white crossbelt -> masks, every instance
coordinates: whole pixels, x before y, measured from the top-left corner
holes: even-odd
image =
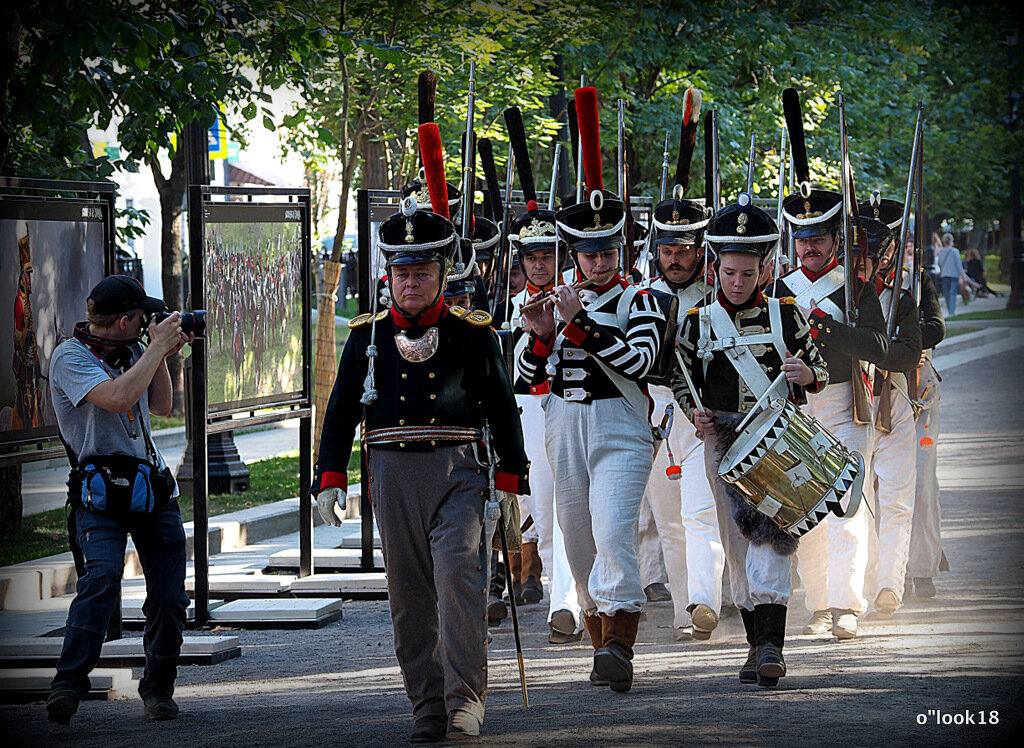
[[[749,349],[751,345],[771,343],[775,345],[781,357],[785,354],[786,346],[782,333],[781,308],[779,300],[775,298],[767,298],[771,331],[763,334],[749,335],[740,335],[729,314],[717,299],[709,308],[711,327],[716,339],[710,342],[710,350],[724,352],[733,367],[755,397],[759,398],[769,391],[772,383],[759,362]],[[788,387],[780,381],[776,391],[779,396],[784,398],[788,393]]]
[[[783,279],[793,293],[798,305],[805,308],[810,308],[812,299],[817,307],[839,321],[845,323],[846,319],[845,311],[841,309],[829,299],[830,295],[845,285],[845,269],[840,265],[823,276],[812,282],[802,270],[796,270],[788,275]]]

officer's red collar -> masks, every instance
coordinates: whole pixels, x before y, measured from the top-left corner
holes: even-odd
[[[418,315],[414,316],[408,316],[393,304],[391,308],[391,316],[393,321],[398,328],[407,329],[418,327],[428,327],[434,325],[448,313],[448,306],[442,297],[438,300],[436,304]]]
[[[838,259],[836,254],[833,254],[831,261],[820,271],[816,273],[812,272],[806,266],[801,265],[800,269],[811,281],[815,281],[822,277],[838,266]]]
[[[880,295],[886,286],[885,280],[881,277],[875,276],[874,282],[876,294]]]
[[[763,297],[760,288],[757,288],[748,300],[742,304],[734,305],[728,301],[723,291],[720,288],[717,293],[717,300],[726,311],[731,312],[739,311],[752,308],[761,304]]]

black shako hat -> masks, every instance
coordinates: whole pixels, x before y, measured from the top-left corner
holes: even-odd
[[[459,238],[452,223],[446,218],[431,211],[419,210],[416,198],[409,196],[403,199],[401,212],[393,215],[383,221],[378,230],[378,248],[384,256],[386,265],[397,265],[427,262],[439,262],[445,271],[448,265],[454,262],[459,246]]]
[[[493,259],[495,247],[500,239],[500,231],[496,223],[484,216],[472,216],[473,224],[472,242],[477,260],[487,261]]]
[[[702,204],[693,200],[672,198],[662,201],[655,206],[653,214],[653,223],[655,230],[655,244],[700,244],[704,232],[710,220],[710,212],[706,210]]]
[[[765,211],[754,205],[749,194],[741,193],[736,203],[730,204],[719,211],[710,221],[707,228],[707,240],[711,249],[717,256],[730,252],[741,252],[755,254],[763,258],[775,248],[780,236],[774,219]]]
[[[119,314],[138,309],[151,313],[160,311],[165,308],[165,302],[161,299],[151,297],[147,295],[141,282],[131,276],[123,275],[111,275],[100,281],[91,291],[88,297],[94,304],[93,310],[95,314],[102,315]]]
[[[886,223],[870,218],[861,217],[860,224],[867,239],[867,249],[868,257],[877,261],[895,238],[896,234]]]
[[[861,219],[869,218],[883,223],[894,232],[898,231],[903,219],[904,203],[900,201],[879,197],[878,193],[874,193],[871,199],[859,202],[858,209]]]
[[[402,198],[412,196],[416,198],[418,209],[422,211],[432,211],[433,207],[430,198],[426,179],[421,169],[420,177],[408,183],[401,188]],[[461,192],[457,186],[450,182],[446,181],[449,211],[450,216],[460,216]]]
[[[556,212],[544,209],[540,209],[533,211],[526,211],[516,217],[510,222],[509,241],[517,254],[528,253],[541,248],[552,248],[557,244]]]
[[[836,233],[842,220],[842,194],[833,191],[813,189],[806,198],[798,192],[791,194],[783,200],[783,218],[790,223],[792,236],[796,238],[808,238]]]
[[[558,235],[572,251],[587,253],[595,253],[613,249],[620,249],[624,241],[624,229],[626,217],[623,202],[607,191],[595,191],[591,192],[591,199],[559,210],[556,214],[556,223]]]

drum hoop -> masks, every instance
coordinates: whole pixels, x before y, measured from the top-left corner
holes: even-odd
[[[737,437],[736,441],[730,447],[723,457],[719,467],[719,475],[729,480],[728,474],[734,471],[742,461],[750,455],[756,447],[769,438],[777,421],[792,410],[796,411],[796,407],[787,401],[782,408],[774,412],[775,417],[771,419],[766,419],[761,426],[761,420],[767,412],[772,414],[772,410],[767,409],[752,420]],[[763,429],[764,433],[755,441],[748,436],[746,441],[741,441],[746,433],[757,433]],[[781,437],[781,433],[766,446],[765,453],[771,450]],[[759,464],[766,455],[762,455],[749,461],[751,468]],[[792,421],[792,415],[790,415],[787,424]]]

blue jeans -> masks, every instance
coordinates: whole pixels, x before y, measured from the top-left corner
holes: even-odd
[[[942,277],[942,287],[949,315],[955,314],[957,297],[959,292],[959,277]]]
[[[139,686],[140,696],[172,695],[189,600],[185,591],[186,554],[184,529],[177,501],[172,499],[166,506],[151,513],[119,518],[82,509],[75,509],[76,537],[84,555],[86,574],[78,579],[76,596],[70,607],[62,651],[57,663],[57,673],[51,684],[53,690],[72,689],[82,698],[90,689],[89,674],[99,659],[108,621],[115,610],[123,574],[127,537],[131,533],[145,576],[147,593],[143,608],[146,620],[143,642],[146,659],[145,671]]]

